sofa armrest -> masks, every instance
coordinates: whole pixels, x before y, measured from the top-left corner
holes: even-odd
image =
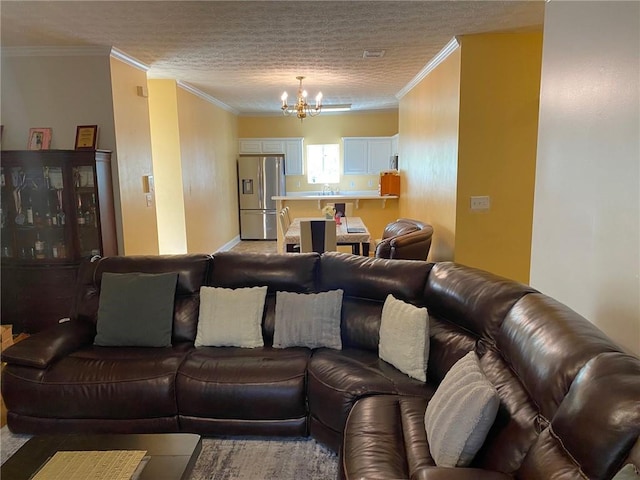
[[[13,345],[2,352],[2,361],[7,363],[44,369],[60,358],[84,346],[92,343],[96,333],[95,325],[89,322],[81,321],[68,321],[33,335]]]
[[[405,247],[413,244],[427,241],[431,236],[429,233],[424,230],[420,230],[395,237],[390,238],[389,240],[392,247],[399,248]]]
[[[426,467],[416,472],[412,477],[412,480],[512,480],[512,476],[500,472],[473,468],[458,468],[436,467]]]

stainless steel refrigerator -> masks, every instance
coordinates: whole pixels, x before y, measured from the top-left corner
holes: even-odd
[[[240,222],[240,239],[245,240],[275,240],[277,236],[277,222],[276,201],[272,200],[272,196],[280,196],[285,195],[284,155],[255,156],[251,155],[240,155],[238,161],[238,175]]]

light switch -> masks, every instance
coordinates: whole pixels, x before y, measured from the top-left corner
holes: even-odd
[[[150,192],[145,195],[146,199],[146,206],[148,207],[152,207],[153,205],[153,196]]]
[[[470,196],[470,209],[473,211],[486,211],[490,210],[490,196]]]

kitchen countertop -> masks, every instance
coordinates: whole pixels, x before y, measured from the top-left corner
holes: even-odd
[[[381,196],[377,191],[350,191],[328,194],[322,194],[322,192],[292,192],[284,196],[273,196],[272,200],[325,200],[330,201],[334,200],[359,199],[389,199],[398,198],[398,196],[392,195]]]
[[[382,200],[382,208],[385,208],[387,199],[395,199],[400,198],[396,195],[387,195],[383,196],[379,195],[378,191],[350,191],[328,194],[324,194],[318,191],[312,191],[308,192],[292,192],[283,196],[271,196],[272,200],[281,201],[317,201],[320,209],[323,201],[330,202],[349,200],[355,201],[355,208],[358,209],[360,200]]]

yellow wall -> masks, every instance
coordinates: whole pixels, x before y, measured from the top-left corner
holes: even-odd
[[[177,97],[180,147],[180,154],[182,161],[182,177],[184,197],[184,210],[187,240],[187,249],[189,253],[212,253],[239,235],[239,230],[236,171],[237,135],[237,116],[224,110],[181,88],[177,88]]]
[[[295,118],[280,116],[274,116],[238,117],[238,134],[239,138],[288,137],[304,137],[303,155],[306,160],[306,146],[316,144],[327,144],[336,143],[340,145],[340,171],[343,171],[343,157],[342,137],[373,136],[392,136],[398,132],[398,110],[389,110],[380,112],[366,113],[351,113],[339,114],[329,113],[306,119],[302,122]],[[341,180],[337,188],[342,191],[349,190],[378,190],[378,175],[364,175],[356,176],[341,176]],[[288,175],[286,186],[288,192],[320,190],[320,185],[308,184],[306,175],[297,176]]]
[[[147,85],[146,73],[111,57],[111,82],[117,154],[117,178],[113,182],[119,184],[124,245],[119,246],[120,252],[126,255],[145,254],[158,254],[158,239],[156,213],[153,203],[148,207],[143,187],[142,177],[153,173],[148,102],[146,98],[138,96],[136,87]]]
[[[486,34],[461,37],[460,113],[456,220],[455,235],[455,261],[487,270],[525,283],[529,282],[529,273],[532,226],[542,41],[542,33],[522,34]],[[475,195],[489,195],[491,200],[490,210],[484,213],[472,212],[470,208],[470,197]]]
[[[460,49],[451,54],[425,78],[401,99],[399,122],[399,165],[401,176],[401,193],[399,201],[400,216],[412,218],[431,224],[435,231],[428,260],[434,261],[453,260],[456,230],[456,206],[460,69]]]
[[[177,86],[175,80],[148,80],[149,96],[149,107],[152,143],[153,157],[153,166],[158,232],[159,254],[178,254],[187,252],[187,247],[181,161],[178,119]]]

